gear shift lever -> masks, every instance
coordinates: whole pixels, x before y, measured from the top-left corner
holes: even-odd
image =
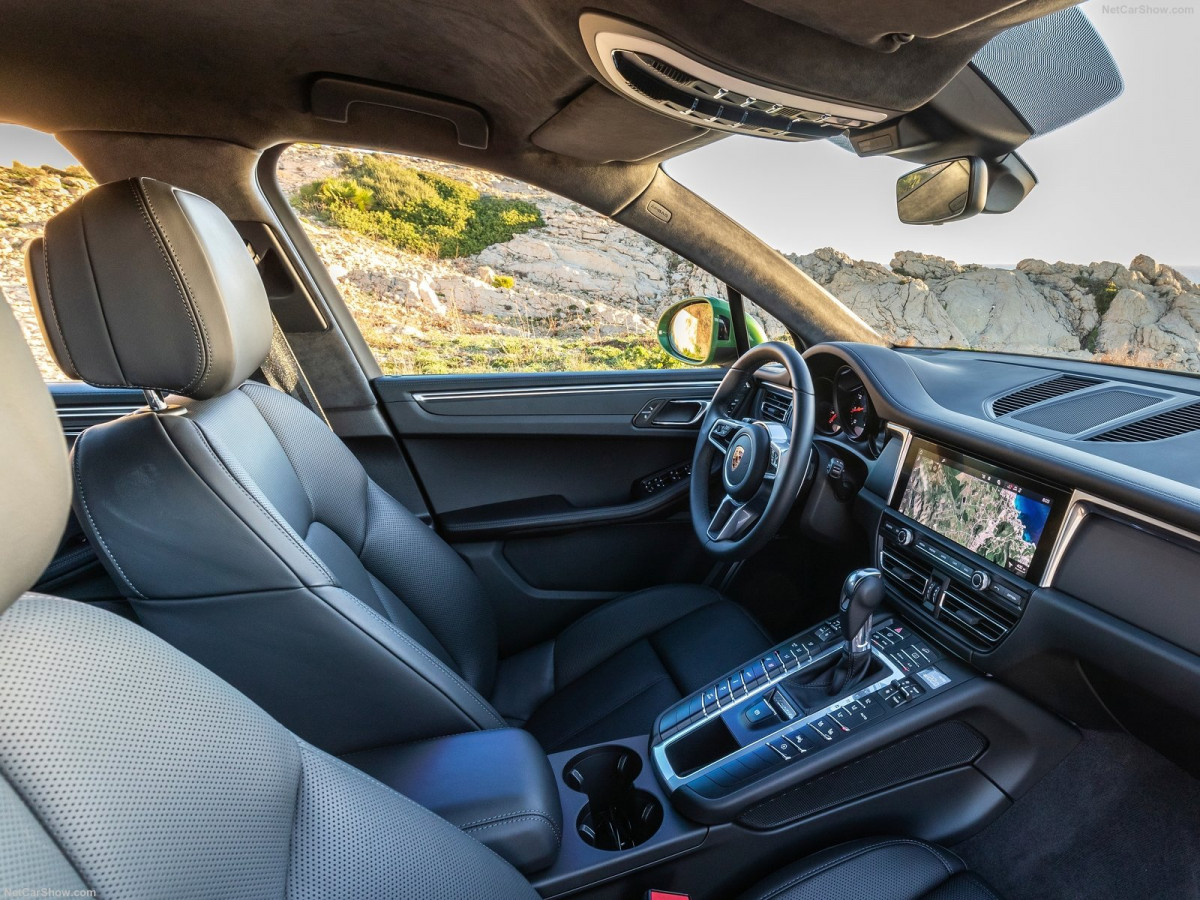
[[[788,691],[809,710],[828,704],[830,698],[841,696],[853,690],[871,669],[871,637],[872,617],[884,599],[884,587],[881,573],[872,567],[853,571],[845,580],[839,604],[841,629],[845,641],[842,651],[829,665],[813,670],[808,676],[800,675],[788,682]]]
[[[851,572],[844,582],[839,606],[843,637],[847,640],[847,651],[850,657],[853,669],[858,669],[856,663],[871,653],[871,637],[872,617],[884,599],[884,587],[880,570],[873,568],[863,568]]]

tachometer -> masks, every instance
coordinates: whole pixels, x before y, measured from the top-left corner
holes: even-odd
[[[836,414],[847,437],[855,441],[862,441],[870,432],[874,416],[867,390],[859,377],[848,367],[843,367],[836,375],[835,404]]]
[[[815,428],[819,433],[832,436],[841,432],[841,426],[835,402],[833,381],[828,378],[819,378],[814,380],[815,398]]]

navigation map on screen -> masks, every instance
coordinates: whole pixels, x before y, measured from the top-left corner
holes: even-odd
[[[989,474],[922,448],[918,453],[898,511],[949,539],[1020,576],[1028,572],[1051,512],[1052,501],[996,475]]]

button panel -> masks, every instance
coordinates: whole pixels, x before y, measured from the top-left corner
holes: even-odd
[[[787,693],[787,678],[837,646],[841,640],[837,620],[829,620],[775,648],[772,653],[754,661],[670,708],[661,718],[655,744],[660,755],[664,742],[717,716],[736,716],[742,730],[738,739],[745,746],[695,773],[680,778],[664,768],[668,783],[687,786],[703,797],[718,798],[754,781],[773,769],[790,765],[866,729],[872,723],[955,683],[955,665],[940,654],[929,642],[898,619],[876,627],[872,636],[875,655],[888,669],[873,684],[822,709],[798,709]],[[656,756],[661,767],[666,757]]]

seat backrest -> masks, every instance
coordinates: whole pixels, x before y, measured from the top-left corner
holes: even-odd
[[[55,892],[94,891],[99,898],[319,897],[340,896],[536,898],[536,893],[515,870],[466,834],[368,776],[297,739],[239,692],[143,629],[112,614],[58,598],[27,594],[8,607],[50,559],[66,519],[70,489],[64,445],[52,405],[12,313],[0,299],[0,647],[0,886],[15,896],[60,896]]]
[[[265,357],[270,338],[268,302],[259,277],[232,224],[209,202],[147,178],[99,186],[48,222],[44,240],[31,243],[26,259],[30,281],[53,352],[85,381],[177,392],[168,409],[142,411],[89,430],[76,441],[72,459],[78,517],[143,624],[238,687],[308,741],[337,754],[421,737],[505,725],[486,699],[496,674],[497,642],[493,612],[474,573],[438,536],[378,486],[320,418],[284,393],[245,379]],[[131,297],[147,309],[181,304],[183,311],[139,317],[130,312]],[[116,265],[114,254],[130,255],[141,267]],[[202,334],[200,357],[182,349]],[[95,320],[106,327],[80,329],[75,322]],[[174,357],[157,352],[163,343],[174,348]],[[93,233],[121,239],[91,240]]]

